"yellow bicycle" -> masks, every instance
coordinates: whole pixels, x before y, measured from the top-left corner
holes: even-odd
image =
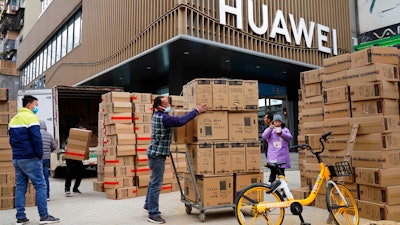
[[[267,163],[268,168],[276,168],[278,172],[278,178],[271,185],[264,183],[259,183],[250,185],[238,192],[238,195],[235,200],[235,215],[240,225],[257,225],[261,224],[276,225],[282,224],[285,214],[285,208],[290,207],[292,214],[299,216],[302,225],[310,225],[304,221],[301,214],[304,206],[310,205],[315,199],[325,179],[327,187],[326,198],[327,208],[333,221],[338,225],[359,225],[359,213],[356,201],[349,189],[342,184],[336,182],[331,178],[339,176],[352,176],[352,171],[350,165],[347,161],[339,162],[332,166],[326,166],[319,155],[325,150],[324,143],[332,132],[328,132],[320,136],[321,150],[316,152],[307,144],[292,146],[301,149],[309,149],[316,157],[320,167],[320,172],[312,188],[308,197],[304,199],[294,199],[287,182],[287,180],[280,171],[279,167],[287,162]],[[279,193],[283,190],[283,194]]]

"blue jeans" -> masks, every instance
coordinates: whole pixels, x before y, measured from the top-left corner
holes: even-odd
[[[151,172],[151,174],[147,192],[144,207],[148,209],[149,217],[155,217],[160,215],[159,208],[159,197],[163,182],[163,178],[165,169],[165,163],[166,157],[164,156],[149,156],[149,165]]]
[[[42,159],[35,158],[33,159],[13,159],[13,163],[15,168],[16,176],[16,186],[15,201],[15,205],[17,212],[16,217],[17,219],[26,218],[25,209],[25,205],[26,199],[25,195],[27,191],[28,183],[29,178],[35,187],[36,193],[36,202],[38,210],[39,215],[41,218],[49,216],[48,215],[46,196],[46,191],[47,187],[45,181],[43,173],[42,163]]]
[[[50,191],[49,176],[50,160],[51,159],[43,159],[43,173],[45,180],[47,188],[47,198],[50,198]]]

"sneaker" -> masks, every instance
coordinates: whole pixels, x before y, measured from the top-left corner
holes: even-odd
[[[17,219],[17,221],[16,225],[23,225],[28,223],[29,221],[29,219],[25,218],[21,218],[23,219]]]
[[[65,191],[65,196],[67,197],[71,196],[71,192],[68,190]]]
[[[50,215],[46,216],[48,217],[42,218],[41,217],[39,224],[48,224],[59,223],[60,221],[60,219],[58,218],[56,218]]]
[[[48,201],[50,201],[50,198],[45,199]]]
[[[148,221],[152,223],[160,224],[164,224],[166,221],[160,216],[157,216],[153,217],[148,217]]]
[[[75,194],[83,194],[78,190],[80,189],[74,189],[73,192]]]

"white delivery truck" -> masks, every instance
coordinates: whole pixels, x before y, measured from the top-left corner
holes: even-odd
[[[18,93],[17,105],[18,109],[22,106],[22,99],[24,95],[32,95],[38,99],[39,103],[39,110],[37,115],[40,119],[45,121],[47,126],[47,131],[51,133],[55,138],[57,144],[57,148],[51,155],[51,166],[50,171],[52,177],[58,177],[64,175],[65,171],[64,146],[68,137],[70,128],[74,127],[83,126],[93,131],[92,142],[89,149],[90,150],[89,159],[83,161],[84,166],[97,169],[97,154],[96,150],[97,142],[98,121],[99,103],[101,103],[101,95],[111,91],[123,91],[123,88],[119,87],[77,86],[79,87],[60,86],[56,86],[50,89],[35,89],[19,90]]]

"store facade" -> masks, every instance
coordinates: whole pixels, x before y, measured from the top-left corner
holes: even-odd
[[[349,12],[349,2],[345,0],[306,0],[302,1],[278,0],[122,0],[118,1],[94,0],[53,0],[30,31],[24,38],[18,49],[17,67],[21,72],[21,88],[30,88],[51,87],[55,85],[68,85],[121,86],[127,91],[180,94],[184,84],[195,78],[221,77],[258,80],[261,85],[273,85],[271,90],[260,90],[260,98],[272,97],[283,98],[288,102],[291,114],[296,115],[300,72],[316,68],[322,65],[322,59],[350,52],[352,47]],[[281,92],[277,93],[271,91],[274,87]]]

